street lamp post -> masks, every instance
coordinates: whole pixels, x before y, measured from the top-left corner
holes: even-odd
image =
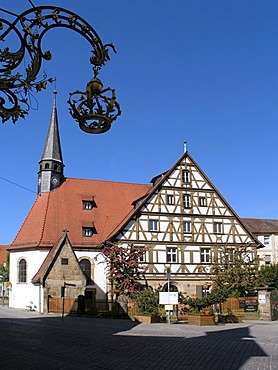
[[[171,274],[171,270],[170,266],[166,266],[166,270],[167,284],[168,297],[169,297],[170,289],[170,284]],[[170,324],[170,310],[167,310],[168,323]]]
[[[37,79],[43,60],[48,61],[53,58],[50,50],[42,51],[42,37],[50,30],[54,28],[68,28],[78,33],[88,41],[92,49],[92,54],[89,59],[93,67],[93,77],[88,83],[85,90],[72,92],[68,101],[70,113],[78,123],[80,128],[87,133],[98,134],[109,130],[113,121],[121,114],[120,106],[116,100],[115,90],[108,87],[104,89],[101,80],[97,77],[101,69],[110,59],[109,50],[116,52],[113,43],[103,44],[98,34],[91,25],[78,15],[66,9],[53,6],[42,6],[36,7],[30,2],[33,7],[18,15],[0,7],[0,11],[15,17],[13,22],[0,17],[0,43],[5,47],[0,49],[0,116],[3,122],[10,120],[14,123],[20,118],[24,118],[30,109],[29,94],[34,89],[38,92],[46,88],[48,83],[52,83],[54,79],[47,76],[45,71],[41,79]],[[10,45],[6,45],[9,36],[16,36],[20,45],[16,51],[10,51]],[[24,73],[18,68],[23,66]],[[26,56],[30,60],[27,65]]]

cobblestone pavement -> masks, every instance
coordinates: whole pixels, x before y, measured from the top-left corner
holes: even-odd
[[[0,331],[1,335],[0,356],[0,370],[9,369],[109,369],[151,369],[178,369],[242,369],[246,370],[265,369],[278,370],[278,322],[254,321],[247,321],[241,324],[231,324],[201,327],[184,324],[137,324],[131,321],[81,317],[74,317],[66,316],[62,322],[60,315],[41,315],[37,313],[0,307]]]

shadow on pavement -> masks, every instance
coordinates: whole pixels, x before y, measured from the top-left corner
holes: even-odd
[[[179,326],[163,324],[142,325],[128,320],[120,320],[74,317],[64,317],[63,322],[59,316],[44,316],[37,314],[31,314],[18,318],[9,316],[3,317],[0,310],[0,330],[2,339],[0,365],[1,369],[122,369],[238,369],[243,367],[247,360],[254,356],[259,357],[266,357],[267,355],[250,335],[248,327],[235,327],[228,329],[218,327],[211,332],[208,326],[204,329],[193,329],[185,324]]]

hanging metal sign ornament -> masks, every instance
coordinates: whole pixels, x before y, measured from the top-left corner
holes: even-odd
[[[50,50],[43,52],[41,47],[42,39],[48,30],[59,27],[70,29],[78,33],[86,39],[92,47],[92,54],[89,61],[93,66],[94,78],[88,82],[85,92],[77,91],[70,93],[69,103],[71,116],[76,120],[83,131],[90,133],[102,133],[109,130],[113,121],[122,113],[116,99],[115,89],[107,88],[103,89],[103,84],[97,76],[101,68],[110,60],[109,53],[109,48],[116,52],[113,44],[103,44],[100,38],[91,25],[75,13],[63,8],[52,6],[39,6],[26,10],[20,16],[0,8],[4,12],[16,17],[13,23],[0,17],[0,46],[4,44],[9,35],[13,34],[19,41],[19,48],[15,51],[11,51],[9,46],[0,49],[0,116],[3,123],[11,119],[14,124],[20,118],[25,118],[30,108],[29,93],[34,90],[38,92],[46,88],[48,83],[55,81],[44,73],[41,80],[36,80],[44,60],[48,61],[53,58]],[[25,66],[24,57],[29,56],[30,62]],[[17,69],[23,65],[24,74]]]

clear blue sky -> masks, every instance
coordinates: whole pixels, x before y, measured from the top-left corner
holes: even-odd
[[[182,155],[184,139],[188,141],[188,150],[211,180],[239,215],[243,217],[278,218],[277,182],[278,132],[278,1],[206,0],[143,0],[139,1],[121,0],[106,0],[98,1],[77,0],[33,1],[37,5],[57,5],[76,12],[94,27],[104,43],[114,42],[118,54],[111,54],[111,60],[102,70],[100,77],[105,85],[116,89],[117,97],[123,112],[110,131],[102,135],[90,135],[82,132],[69,114],[67,104],[68,94],[76,89],[85,90],[86,83],[93,77],[89,61],[90,45],[74,31],[58,29],[50,31],[44,39],[43,47],[52,51],[53,61],[43,63],[43,67],[49,75],[57,78],[57,100],[61,140],[66,176],[70,177],[148,183],[152,177],[168,169]],[[0,126],[1,177],[30,189],[33,193],[0,179],[0,244],[8,244],[13,240],[36,197],[38,162],[41,156],[49,122],[53,98],[53,87],[49,86],[47,90],[35,95],[39,105],[38,110],[31,110],[28,117],[14,125],[10,121]],[[26,0],[2,0],[0,6],[18,14],[31,6]]]

